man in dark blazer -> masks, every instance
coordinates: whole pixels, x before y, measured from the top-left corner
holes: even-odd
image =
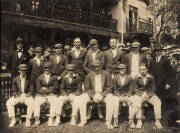
[[[147,102],[153,105],[154,109],[155,119],[156,120],[155,125],[158,129],[161,129],[162,127],[160,120],[161,118],[161,101],[158,97],[155,92],[156,92],[156,87],[155,80],[153,76],[149,74],[147,68],[145,64],[142,64],[140,67],[140,72],[136,77],[135,75],[134,82],[134,95],[138,96],[143,101],[140,103]],[[138,113],[139,115],[135,116],[137,117],[137,123],[136,128],[141,128],[142,126],[142,111],[140,106]]]
[[[111,38],[110,41],[110,46],[111,48],[105,52],[104,57],[104,63],[106,71],[107,71],[111,74],[112,74],[112,70],[117,66],[115,65],[121,62],[122,64],[122,54],[117,48],[117,42],[116,38]]]
[[[124,102],[125,103],[128,103],[128,100],[131,95],[133,95],[133,79],[130,75],[126,74],[126,65],[124,64],[120,64],[114,68],[115,70],[113,71],[117,71],[119,74],[114,77],[113,80],[114,97],[114,116],[113,114],[114,122],[114,127],[118,127],[118,119],[119,109],[119,105],[122,106]],[[131,129],[133,126],[134,125],[130,125]],[[129,112],[131,111],[129,108]],[[122,103],[121,105],[119,104]]]
[[[36,89],[37,79],[43,72],[43,63],[45,62],[42,57],[42,53],[43,51],[42,47],[39,47],[39,46],[35,48],[35,52],[36,56],[32,59],[29,61],[28,65],[29,71],[31,82],[31,86],[29,86],[33,89]]]
[[[57,76],[58,80],[61,80],[62,76],[61,78],[61,75],[65,69],[66,65],[68,64],[68,60],[66,56],[62,54],[64,53],[63,52],[62,49],[63,45],[59,43],[58,43],[54,45],[55,53],[56,54],[50,57],[50,61],[52,64],[52,69],[51,69],[53,74],[55,74]]]
[[[155,77],[155,82],[157,86],[157,88],[156,92],[161,99],[162,99],[164,104],[165,104],[166,95],[166,91],[170,89],[171,85],[170,87],[170,81],[172,77],[171,73],[172,74],[173,74],[169,60],[169,59],[165,58],[167,57],[162,56],[162,48],[159,46],[157,46],[155,50],[156,51],[155,55],[156,54],[155,58],[152,60],[151,60],[149,68],[149,72]]]
[[[37,82],[36,89],[37,89],[34,100],[34,109],[35,125],[38,126],[39,126],[40,122],[39,117],[40,119],[40,106],[46,102],[50,104],[50,113],[48,121],[48,126],[54,126],[53,122],[53,118],[56,116],[57,104],[57,94],[58,84],[57,77],[51,74],[53,73],[49,72],[51,71],[51,64],[50,62],[46,62],[43,64],[44,72],[44,73],[39,76],[37,80]]]
[[[98,61],[97,61],[92,64],[93,68],[93,71],[88,74],[85,79],[85,87],[84,94],[81,95],[80,113],[81,117],[81,122],[79,126],[83,126],[87,123],[86,110],[88,102],[89,102],[92,100],[96,103],[104,102],[106,105],[106,124],[109,129],[112,129],[113,127],[111,123],[113,112],[112,107],[113,109],[113,102],[112,87],[112,82],[111,75],[107,72],[103,70],[102,69],[102,63]],[[98,109],[98,113],[99,115],[99,111]],[[101,109],[100,107],[99,109]]]
[[[89,43],[89,44],[92,48],[91,47],[91,52],[89,52],[86,54],[83,66],[85,71],[86,71],[86,73],[92,72],[93,70],[92,71],[92,66],[93,62],[99,61],[102,62],[104,61],[104,53],[100,51],[98,47],[99,45],[97,40],[95,39],[91,39]]]
[[[19,76],[15,77],[12,82],[12,97],[9,99],[8,100],[6,104],[9,116],[11,118],[11,122],[9,126],[10,127],[14,127],[15,123],[16,125],[15,112],[15,105],[19,104],[23,104],[27,105],[27,111],[26,122],[26,126],[29,127],[31,125],[30,120],[32,118],[33,110],[33,99],[32,95],[33,91],[31,90],[30,89],[30,82],[28,78],[28,75],[26,75],[27,69],[27,65],[25,64],[20,64],[18,67]]]
[[[74,64],[76,65],[76,69],[77,73],[81,76],[81,81],[84,77],[84,72],[83,65],[86,54],[86,50],[83,49],[81,45],[82,45],[81,39],[78,37],[74,39],[73,42],[74,47],[67,53],[68,61],[69,64]]]
[[[127,73],[129,74],[134,78],[139,72],[139,66],[146,61],[146,57],[142,54],[139,53],[140,45],[140,43],[138,42],[133,42],[132,45],[132,51],[133,49],[132,53],[124,56],[124,61],[127,66]]]
[[[62,77],[62,79],[60,87],[60,96],[58,98],[58,102],[57,100],[58,106],[57,115],[60,117],[62,113],[62,109],[64,104],[69,100],[72,106],[72,110],[71,125],[76,125],[76,121],[78,116],[79,104],[80,101],[79,96],[81,95],[82,87],[82,83],[81,78],[77,72],[75,71],[76,67],[76,65],[74,64],[69,64],[66,66],[66,70],[67,74]],[[59,121],[58,121],[57,125],[61,122]]]
[[[27,64],[29,60],[28,58],[28,54],[26,52],[23,48],[23,39],[19,37],[16,39],[16,45],[17,49],[14,51],[10,57],[9,61],[11,69],[12,79],[17,76],[18,76],[18,65],[23,64]]]

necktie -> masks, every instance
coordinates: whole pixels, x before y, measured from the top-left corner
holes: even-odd
[[[17,52],[23,52],[23,50],[21,49],[17,49]]]

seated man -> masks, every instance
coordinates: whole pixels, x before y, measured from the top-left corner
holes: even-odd
[[[112,129],[113,127],[111,123],[112,119],[113,111],[113,109],[112,109],[114,105],[113,104],[112,86],[112,82],[111,75],[107,72],[103,70],[102,69],[102,63],[98,61],[97,61],[92,64],[93,68],[94,71],[90,72],[86,77],[85,82],[85,93],[81,95],[80,113],[81,117],[81,122],[79,126],[83,126],[87,123],[86,110],[88,102],[90,102],[92,99],[95,103],[99,103],[102,102],[106,103],[106,124],[109,129]]]
[[[55,113],[57,106],[57,97],[56,93],[58,86],[58,82],[57,77],[52,75],[50,71],[51,63],[49,62],[47,62],[43,64],[44,69],[44,73],[38,77],[37,82],[37,92],[35,96],[34,103],[34,109],[35,125],[38,126],[39,126],[40,122],[39,118],[40,116],[40,106],[47,102],[48,103],[50,104],[50,114],[48,122],[48,126],[54,126],[53,123],[53,118],[55,117]]]
[[[6,103],[9,116],[11,118],[11,122],[9,126],[10,127],[14,127],[15,123],[16,125],[15,112],[15,108],[14,110],[15,105],[19,104],[19,103],[27,105],[27,109],[26,124],[27,127],[31,125],[30,120],[32,118],[33,110],[33,103],[32,90],[30,90],[30,82],[27,78],[26,73],[27,69],[27,65],[25,64],[20,64],[18,67],[20,75],[18,76],[13,79],[12,86],[12,96]]]
[[[114,95],[114,127],[118,127],[118,119],[119,105],[120,101],[122,103],[121,105],[125,104],[123,103],[128,103],[128,100],[129,98],[132,94],[133,84],[133,80],[131,76],[127,74],[126,73],[126,65],[124,64],[119,64],[116,69],[117,73],[118,72],[120,73],[113,78]],[[130,108],[129,111],[131,111]],[[129,114],[131,114],[130,112]]]
[[[58,106],[56,113],[57,116],[56,121],[56,125],[60,124],[60,118],[62,111],[63,106],[67,101],[71,101],[70,102],[72,106],[72,112],[71,125],[76,125],[77,113],[78,113],[79,105],[80,99],[79,101],[79,96],[81,93],[82,86],[80,78],[76,72],[75,71],[76,66],[73,64],[68,64],[66,67],[67,74],[62,77],[62,79],[60,87],[60,93],[61,93],[56,102],[57,102]]]
[[[146,68],[145,64],[141,64],[140,68],[140,72],[136,77],[135,75],[134,82],[134,94],[140,98],[138,99],[142,99],[142,103],[145,102],[147,102],[153,105],[154,107],[154,112],[156,121],[155,124],[157,128],[161,129],[162,127],[161,122],[160,124],[161,114],[161,102],[160,100],[155,93],[156,87],[154,79],[154,77],[148,73],[147,66]],[[138,118],[136,128],[140,128],[142,127],[142,111],[140,107],[139,111],[141,115],[140,115],[141,117]],[[142,98],[143,96],[143,100]]]

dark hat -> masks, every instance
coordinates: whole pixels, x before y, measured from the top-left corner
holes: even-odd
[[[54,48],[62,48],[64,46],[62,44],[58,43],[54,45]]]
[[[18,67],[19,70],[23,71],[27,71],[28,67],[26,64],[20,64]]]
[[[39,46],[35,48],[35,52],[42,52],[43,51],[42,47]]]
[[[97,67],[102,66],[102,62],[98,60],[92,63],[93,68],[94,67]]]
[[[134,48],[140,47],[140,43],[138,42],[133,42],[132,45],[133,49]]]
[[[17,37],[16,42],[16,43],[21,42],[23,42],[23,39],[21,37]]]
[[[122,50],[127,51],[129,50],[129,47],[126,47],[122,48]]]
[[[121,68],[122,69],[125,69],[126,67],[126,65],[124,64],[118,64],[113,68],[113,72],[119,72]]]
[[[44,68],[50,68],[51,67],[51,63],[49,62],[45,62],[43,65]]]
[[[92,39],[89,41],[89,45],[98,44],[98,41],[96,39]]]
[[[49,52],[53,51],[52,50],[51,47],[47,47],[45,50]]]
[[[69,64],[66,66],[66,70],[75,70],[76,66],[75,64]]]

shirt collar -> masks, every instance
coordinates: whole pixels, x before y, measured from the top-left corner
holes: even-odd
[[[26,79],[26,75],[25,77],[22,77],[20,74],[20,79]]]
[[[84,50],[81,45],[80,49],[76,49],[74,46],[71,50],[79,51],[77,50]]]
[[[146,78],[151,78],[152,76],[148,73],[147,72]],[[138,78],[143,78],[141,74],[138,74]]]
[[[36,60],[37,59],[38,60],[40,59],[35,56],[33,59]],[[45,59],[41,56],[40,60],[44,60]]]

